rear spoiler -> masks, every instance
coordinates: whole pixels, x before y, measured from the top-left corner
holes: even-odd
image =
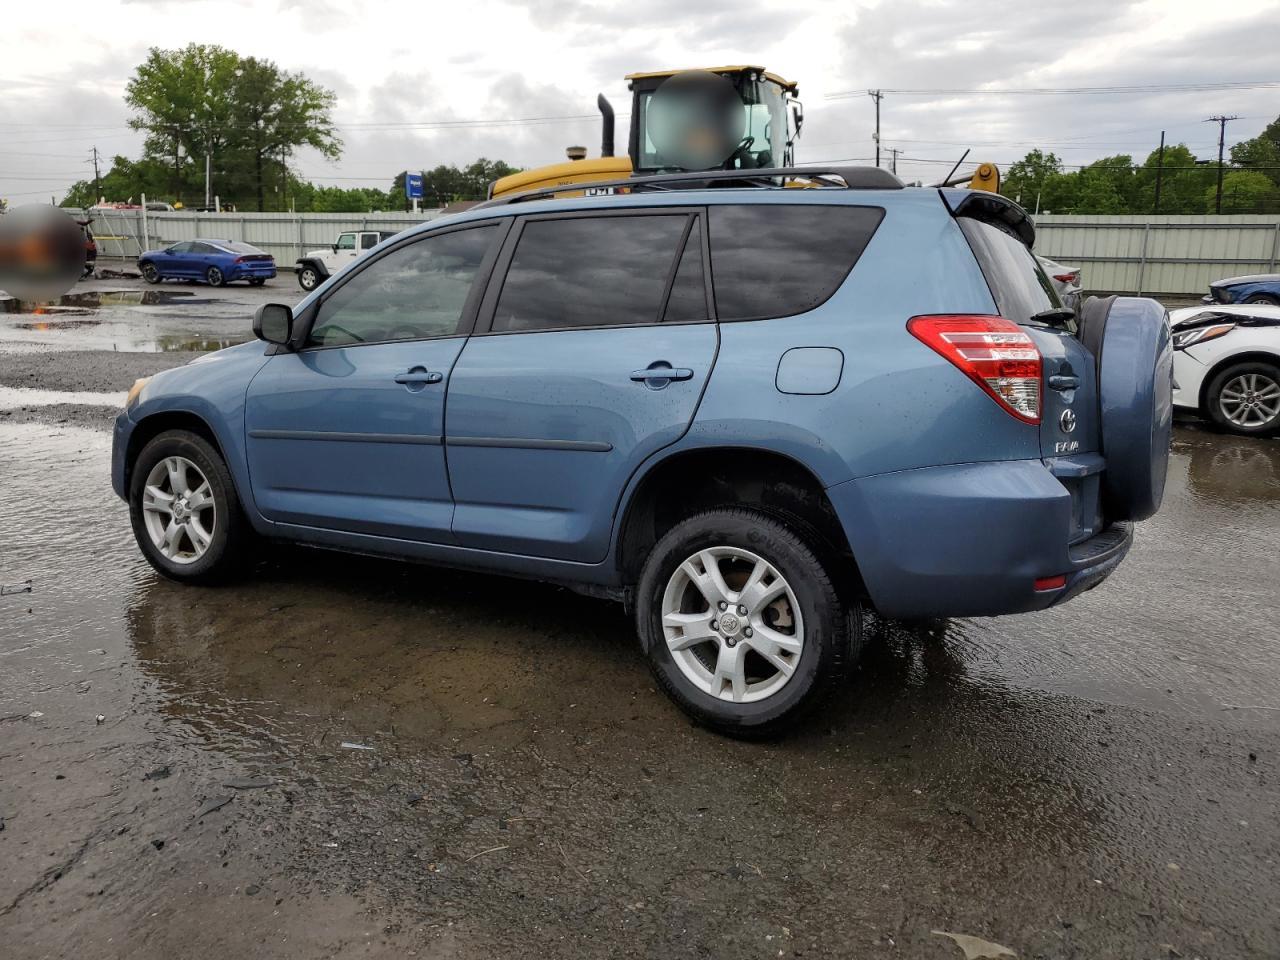
[[[1035,227],[1030,215],[1018,204],[1006,197],[991,192],[950,189],[939,189],[940,194],[955,218],[964,217],[989,223],[1015,235],[1025,243],[1028,248],[1033,248],[1035,239]]]

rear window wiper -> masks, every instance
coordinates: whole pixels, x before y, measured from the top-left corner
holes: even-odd
[[[1076,319],[1076,315],[1074,310],[1064,307],[1055,307],[1044,310],[1032,315],[1028,320],[1054,326],[1063,326]]]

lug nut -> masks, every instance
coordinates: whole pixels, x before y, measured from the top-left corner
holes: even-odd
[[[737,640],[733,637],[726,638],[726,642],[729,647],[733,647],[736,646]]]
[[[710,629],[714,631],[719,631],[719,625],[717,620],[713,619],[710,624]]]
[[[744,635],[749,638],[753,635],[753,631],[751,627],[747,627],[744,631]]]
[[[718,605],[720,610],[724,612],[727,608],[727,602],[721,601]]]
[[[747,608],[743,605],[739,605],[737,609],[739,615],[746,616],[748,612]]]

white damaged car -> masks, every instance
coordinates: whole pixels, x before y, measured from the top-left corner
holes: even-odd
[[[1175,351],[1173,403],[1176,407],[1196,411],[1229,432],[1245,435],[1268,435],[1280,431],[1280,307],[1265,305],[1218,305],[1183,308],[1169,311]]]

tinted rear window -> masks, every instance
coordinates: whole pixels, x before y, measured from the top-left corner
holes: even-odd
[[[500,295],[492,325],[494,332],[648,324],[657,323],[689,216],[683,213],[674,215],[640,215],[530,221],[523,228]]]
[[[853,268],[883,218],[883,209],[873,207],[757,204],[712,206],[709,213],[712,272],[718,315],[721,320],[740,320],[787,316],[812,310],[830,297]]]
[[[1027,323],[1035,314],[1062,306],[1054,288],[1031,251],[1020,239],[992,224],[968,217],[960,217],[958,221],[980,266],[1001,315],[1017,323]]]

